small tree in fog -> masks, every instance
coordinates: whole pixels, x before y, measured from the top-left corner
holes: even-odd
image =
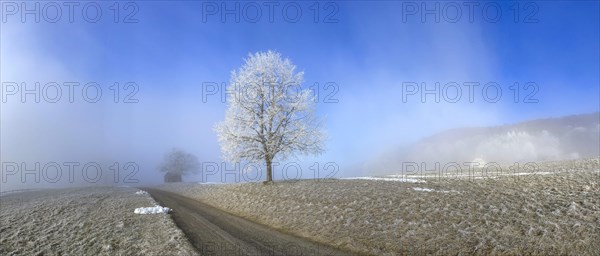
[[[196,156],[185,152],[182,150],[174,148],[164,156],[164,160],[160,167],[160,171],[165,172],[165,181],[181,181],[181,176],[192,173],[197,173],[199,170],[199,162]],[[168,180],[167,177],[171,177]]]
[[[266,182],[272,182],[272,164],[275,159],[284,160],[291,155],[300,154],[320,154],[323,150],[324,133],[314,115],[314,98],[310,90],[300,88],[303,81],[303,72],[296,72],[296,68],[289,59],[283,59],[278,52],[268,51],[249,55],[244,64],[239,70],[232,72],[230,83],[228,87],[228,108],[225,115],[225,120],[215,127],[224,157],[229,161],[247,160],[256,163],[262,161],[266,164],[267,172]]]

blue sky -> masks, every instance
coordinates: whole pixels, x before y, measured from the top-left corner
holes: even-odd
[[[515,23],[515,2],[480,2],[470,22],[463,2],[425,1],[426,8],[434,8],[438,2],[442,10],[439,24],[431,14],[421,21],[422,9],[404,19],[408,2],[378,1],[336,2],[335,23],[324,23],[323,19],[334,8],[320,1],[319,22],[314,22],[314,1],[298,2],[303,14],[297,23],[287,22],[282,15],[282,3],[275,7],[274,22],[269,22],[266,7],[259,2],[263,15],[258,23],[247,23],[242,15],[238,24],[231,15],[223,23],[219,14],[203,16],[208,1],[137,1],[136,23],[114,23],[110,2],[100,4],[104,14],[97,23],[85,22],[79,12],[75,12],[75,22],[70,23],[64,14],[59,23],[34,22],[32,16],[22,23],[19,15],[8,15],[4,6],[1,27],[1,82],[36,82],[95,81],[101,85],[105,93],[101,102],[92,104],[78,100],[74,103],[22,103],[12,96],[2,106],[2,158],[17,161],[45,161],[74,158],[74,154],[89,159],[133,159],[144,164],[143,172],[152,173],[162,154],[172,147],[180,147],[198,155],[202,161],[222,161],[212,126],[223,118],[226,106],[218,96],[211,96],[206,103],[202,102],[202,82],[228,82],[231,71],[240,67],[248,53],[270,50],[279,51],[305,72],[306,87],[319,83],[321,96],[331,92],[322,86],[333,81],[339,89],[334,96],[338,103],[318,102],[318,114],[325,119],[325,127],[330,137],[325,155],[294,160],[306,163],[337,162],[341,167],[341,177],[358,174],[343,168],[366,161],[380,152],[414,142],[421,138],[449,128],[498,125],[533,119],[599,111],[600,30],[599,3],[595,1],[553,1],[533,2],[533,7],[519,1],[518,21]],[[504,92],[497,103],[485,102],[477,89],[474,102],[467,102],[465,92],[459,103],[434,102],[431,96],[424,104],[416,94],[402,103],[402,84],[408,82],[425,83],[433,89],[434,83],[464,82],[497,83]],[[112,83],[134,81],[139,87],[136,104],[114,104],[108,88]],[[516,82],[522,86],[529,82],[536,83],[538,103],[522,103],[523,97],[532,90],[520,91],[519,104],[513,101],[513,92],[508,88]],[[482,15],[482,6],[489,4],[500,8],[502,14],[496,22],[490,22]],[[443,19],[455,17],[448,3],[457,3],[463,15],[455,24]],[[247,2],[225,2],[230,9],[237,3],[243,8]],[[120,21],[131,9],[124,9],[121,1]]]

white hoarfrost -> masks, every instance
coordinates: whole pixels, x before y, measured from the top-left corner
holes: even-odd
[[[296,66],[288,59],[283,59],[278,52],[269,51],[251,54],[240,69],[232,72],[231,79],[228,91],[236,92],[227,99],[228,108],[226,112],[224,122],[220,123],[215,127],[224,157],[229,161],[235,161],[246,160],[257,163],[267,163],[267,179],[270,178],[271,163],[275,160],[283,160],[292,155],[299,154],[320,154],[323,150],[323,143],[325,136],[314,114],[315,99],[311,90],[302,89],[303,77],[303,72],[296,72]]]

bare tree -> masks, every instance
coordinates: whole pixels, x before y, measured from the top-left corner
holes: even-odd
[[[272,182],[272,164],[275,159],[284,160],[291,155],[302,154],[320,154],[323,150],[323,144],[325,136],[314,114],[314,97],[310,90],[300,88],[303,81],[303,72],[295,72],[296,68],[289,59],[283,59],[279,53],[272,51],[250,54],[245,63],[239,70],[232,72],[230,83],[227,91],[236,93],[227,100],[228,106],[224,121],[216,125],[215,129],[221,146],[221,150],[226,160],[231,161],[247,160],[253,162],[265,161],[267,169],[267,183]]]
[[[174,177],[180,181],[181,181],[181,176],[192,173],[197,173],[199,170],[199,162],[196,156],[185,152],[183,150],[174,148],[164,156],[164,161],[160,167],[160,171],[165,172],[167,176]]]

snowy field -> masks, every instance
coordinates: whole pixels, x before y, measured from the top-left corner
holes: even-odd
[[[121,187],[92,187],[82,188],[42,190],[8,194],[0,197],[0,255],[196,255],[195,251],[188,242],[183,234],[175,225],[167,214],[148,214],[142,215],[133,213],[136,208],[152,207],[156,204],[149,195],[142,193],[136,194],[137,189]]]
[[[431,254],[440,255],[472,254],[483,255],[495,254],[510,255],[600,255],[600,158],[540,164],[541,170],[535,173],[524,174],[483,176],[473,179],[463,177],[426,179],[400,177],[396,179],[350,179],[317,181],[277,182],[271,187],[256,183],[221,185],[206,185],[186,183],[164,185],[160,188],[195,198],[221,209],[282,230],[360,253],[383,255],[396,255],[400,254],[421,255]]]

